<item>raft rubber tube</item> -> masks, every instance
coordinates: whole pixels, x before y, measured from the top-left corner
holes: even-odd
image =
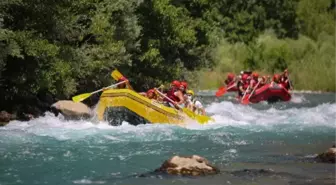
[[[257,103],[261,101],[275,102],[276,101],[290,101],[291,97],[291,95],[283,86],[278,84],[274,84],[273,86],[270,84],[266,84],[255,91],[255,93],[250,97],[249,101],[252,103]],[[249,95],[250,94],[246,95],[249,96]]]

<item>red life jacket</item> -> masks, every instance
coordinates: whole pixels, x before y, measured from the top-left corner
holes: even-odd
[[[232,81],[227,84],[227,87],[231,87],[234,83],[235,85],[235,81],[232,80]]]
[[[287,91],[289,88],[289,87],[288,83],[284,82],[280,82],[279,85],[280,85],[286,89]]]
[[[257,85],[257,81],[253,79],[252,79],[250,83],[253,88]]]
[[[249,85],[249,84],[241,80],[237,82],[238,96],[238,97],[242,97],[245,91],[244,90],[246,90]],[[241,86],[242,88],[243,90],[241,90]]]
[[[244,88],[245,90],[249,87],[249,83],[244,82],[243,86],[243,90]]]
[[[230,86],[234,84],[234,80],[226,79],[225,82],[226,86]]]
[[[177,102],[181,101],[180,100],[175,94],[175,92],[179,89],[175,88],[171,88],[167,93],[168,98],[169,98],[174,101]]]

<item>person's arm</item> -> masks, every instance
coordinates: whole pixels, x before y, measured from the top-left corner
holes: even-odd
[[[205,109],[204,108],[200,109],[202,110],[202,115],[206,115]]]
[[[240,84],[239,89],[242,93],[243,92],[245,91],[242,84],[241,86]]]
[[[255,81],[253,80],[251,80],[249,85],[251,90],[252,89],[254,88]]]
[[[126,84],[127,88],[131,90],[134,90],[130,84],[129,85],[129,81],[127,81]]]
[[[201,110],[202,114],[202,115],[206,115],[205,110],[201,102],[200,101],[196,101],[195,104],[195,106],[196,108]]]
[[[181,101],[175,103],[179,104],[183,104],[185,102],[184,99],[183,93],[181,91],[177,91],[177,95],[176,95],[179,99]]]

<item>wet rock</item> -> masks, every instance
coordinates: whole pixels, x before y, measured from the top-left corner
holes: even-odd
[[[327,163],[335,163],[336,155],[336,148],[335,143],[333,146],[326,151],[318,155],[316,158],[317,161]]]
[[[90,108],[84,104],[80,102],[75,102],[67,100],[62,100],[55,103],[51,106],[51,111],[57,116],[60,112],[65,118],[66,119],[86,119],[91,117],[92,116],[92,112]]]
[[[159,172],[172,175],[179,175],[196,176],[207,175],[211,175],[219,173],[219,169],[212,165],[204,158],[197,155],[187,157],[175,156],[166,161],[162,164],[160,168],[157,169],[153,172]]]
[[[29,114],[26,113],[23,113],[23,118],[20,120],[28,121],[35,118],[35,116],[31,114],[27,113]]]
[[[0,114],[0,124],[1,122],[0,126],[3,126],[7,124],[11,119],[12,121],[12,115],[9,113],[5,111],[1,111]]]

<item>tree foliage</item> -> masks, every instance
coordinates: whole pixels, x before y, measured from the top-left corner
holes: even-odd
[[[2,104],[0,109],[4,109],[24,97],[34,96],[48,93],[57,98],[68,98],[74,94],[91,91],[113,83],[109,73],[116,67],[128,77],[137,90],[143,90],[177,78],[181,79],[187,76],[190,71],[215,67],[219,60],[213,56],[214,50],[221,44],[223,39],[232,44],[239,43],[258,43],[258,38],[265,30],[273,29],[277,39],[298,39],[300,33],[317,40],[322,37],[320,33],[334,34],[334,4],[329,0],[225,0],[221,1],[211,0],[113,0],[79,0],[75,1],[61,0],[8,0],[0,2],[0,92]],[[265,56],[260,54],[264,46],[256,45],[248,49],[248,60],[238,61],[237,65],[248,66],[256,69],[263,68],[265,64],[271,70],[283,68],[288,66],[286,55],[288,48],[277,47],[272,56],[268,56],[273,63],[259,63]]]

